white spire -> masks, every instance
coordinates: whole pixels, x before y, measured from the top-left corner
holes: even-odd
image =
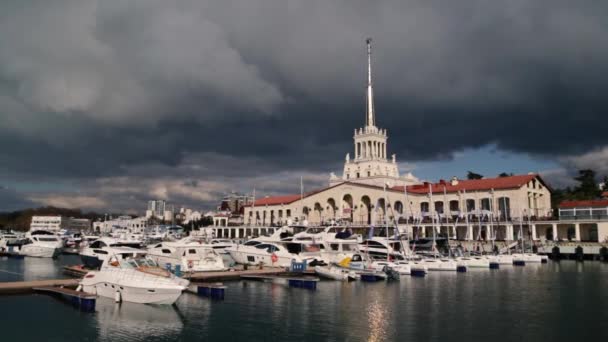
[[[366,126],[370,126],[375,127],[375,117],[373,99],[373,93],[371,75],[371,43],[372,39],[367,37],[366,44],[367,42],[368,66],[368,74],[367,95],[366,118]]]

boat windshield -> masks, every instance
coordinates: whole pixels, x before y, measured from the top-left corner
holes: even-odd
[[[308,228],[306,231],[306,233],[311,234],[318,234],[324,232],[325,228]]]
[[[38,242],[39,241],[46,242],[54,242],[59,241],[56,238],[52,237],[37,237]]]
[[[148,267],[158,267],[158,266],[153,260],[146,258],[135,258],[137,259],[132,258],[128,258],[126,261],[126,266],[127,264],[129,268]]]

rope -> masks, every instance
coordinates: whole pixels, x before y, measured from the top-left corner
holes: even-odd
[[[14,272],[1,269],[0,268],[0,272],[2,272],[10,274],[25,276],[24,275],[23,273]]]

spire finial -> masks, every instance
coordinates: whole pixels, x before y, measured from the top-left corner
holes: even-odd
[[[366,126],[370,126],[375,127],[375,118],[373,100],[373,94],[371,74],[371,45],[372,39],[367,37],[366,41],[367,45],[368,65],[368,78],[367,91]]]

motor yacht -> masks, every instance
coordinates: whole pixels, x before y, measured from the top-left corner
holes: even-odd
[[[513,255],[512,253],[513,261],[513,262],[522,261],[525,263],[540,263],[547,262],[545,261],[547,260],[543,261],[543,256],[537,254],[529,253],[514,253]],[[546,256],[544,257],[548,259]]]
[[[129,240],[124,240],[108,237],[103,237],[91,242],[81,250],[80,255],[82,261],[87,268],[94,269],[99,269],[110,252],[106,248],[113,247],[128,247],[138,249],[140,245],[139,241]]]
[[[21,255],[30,257],[55,258],[61,253],[63,246],[63,241],[53,234],[36,234],[34,235],[29,235],[19,247],[18,253]]]
[[[254,239],[247,242],[241,245],[237,245],[226,249],[230,255],[237,263],[247,265],[257,265],[261,263],[272,266],[285,267],[289,267],[294,259],[296,262],[311,261],[310,253],[317,253],[319,252],[309,252],[309,256],[305,257],[300,256],[298,252],[294,252],[290,251],[285,243],[271,242],[265,242]]]
[[[99,271],[89,271],[80,282],[79,290],[95,294],[102,297],[112,298],[117,301],[129,302],[145,304],[172,304],[178,299],[189,284],[189,281],[175,276],[168,271],[159,267],[157,263],[146,255],[146,252],[136,249],[125,247],[114,248],[104,261]]]
[[[458,271],[458,266],[462,264],[462,263],[454,259],[442,257],[440,258],[426,258],[419,261],[418,264],[426,266],[428,271]]]
[[[175,242],[163,242],[155,245],[151,248],[148,248],[148,256],[161,265],[170,264],[172,268],[179,264],[182,270],[193,272],[221,271],[226,269],[222,257],[211,247],[195,242],[186,242],[179,241]]]
[[[385,271],[386,267],[389,267],[400,275],[411,275],[411,266],[408,262],[404,261],[395,262],[375,260],[370,264],[370,268],[379,271]]]
[[[341,281],[348,281],[355,280],[360,277],[353,271],[346,270],[342,268],[334,266],[315,266],[314,270],[316,274],[323,278]]]
[[[469,268],[485,268],[489,269],[490,267],[490,263],[491,259],[489,257],[485,256],[464,256],[462,257],[457,257],[456,260]]]

